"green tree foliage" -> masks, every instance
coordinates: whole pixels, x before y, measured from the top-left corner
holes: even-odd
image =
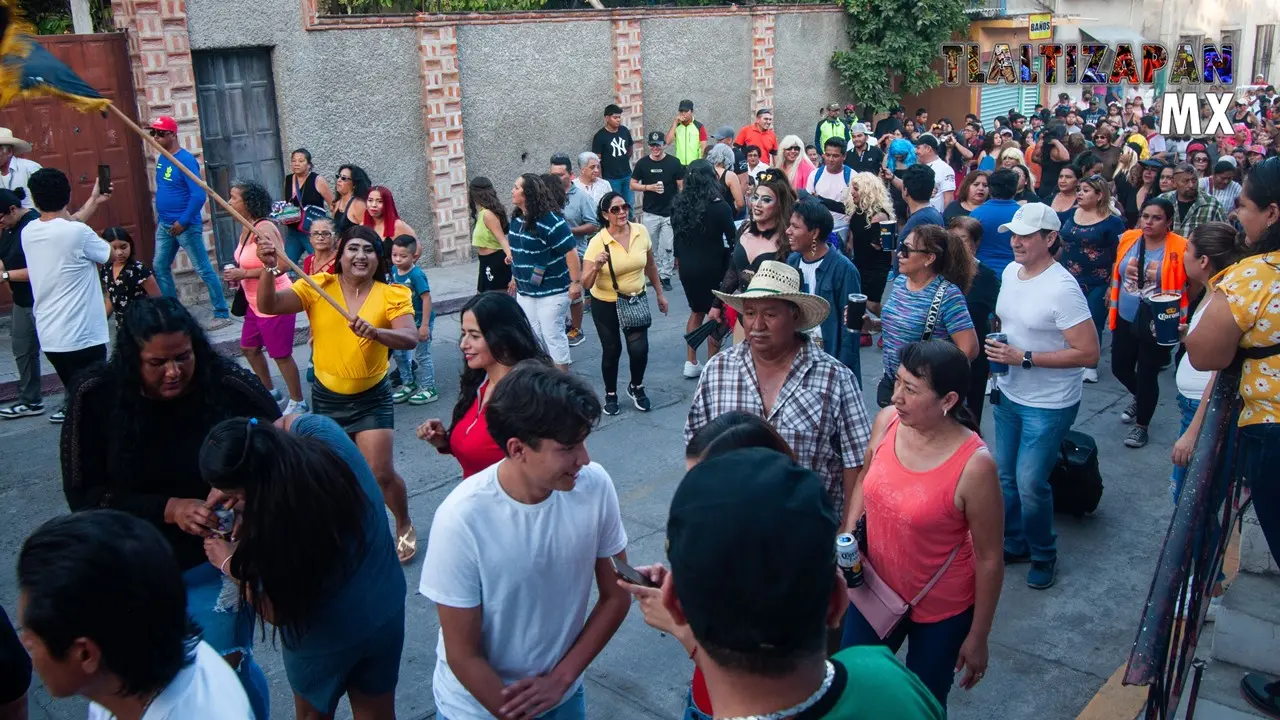
[[[835,52],[830,63],[840,74],[842,84],[860,105],[869,105],[880,111],[898,103],[904,94],[916,95],[937,86],[941,79],[931,66],[940,58],[941,45],[969,27],[968,0],[839,0],[847,13],[847,31],[851,50]]]
[[[64,34],[73,32],[69,1],[65,0],[20,0],[19,7],[24,18],[35,27],[38,34],[45,35]],[[110,0],[90,0],[90,13],[95,32],[114,32]]]

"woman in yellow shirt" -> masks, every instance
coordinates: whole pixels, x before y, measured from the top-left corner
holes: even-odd
[[[644,390],[643,382],[648,356],[647,324],[643,327],[623,327],[618,311],[619,302],[648,304],[645,282],[646,276],[654,289],[659,310],[666,315],[668,306],[657,272],[649,234],[642,224],[629,222],[631,207],[619,192],[610,192],[603,196],[598,206],[599,223],[604,228],[590,240],[584,255],[582,285],[590,289],[592,315],[602,347],[602,372],[606,390],[603,412],[608,415],[618,415],[617,377],[622,347],[622,336],[625,336],[631,375],[628,393],[637,409],[646,412],[652,408]]]
[[[307,312],[313,339],[315,381],[312,388],[312,407],[314,413],[331,417],[353,438],[376,478],[396,521],[397,553],[402,563],[410,561],[416,552],[416,532],[409,517],[405,484],[393,465],[394,413],[391,386],[386,377],[389,364],[388,350],[411,350],[419,342],[409,287],[380,281],[386,277],[385,261],[381,253],[381,238],[370,228],[358,225],[347,228],[340,242],[334,274],[320,273],[311,276],[316,283],[357,317],[350,322],[301,278],[289,288],[277,290],[272,281],[278,273],[276,243],[260,239],[257,252],[263,264],[257,298],[258,310],[275,315]]]
[[[1213,292],[1199,321],[1185,340],[1192,367],[1204,371],[1225,369],[1234,362],[1238,354],[1243,355],[1240,385],[1242,407],[1238,421],[1236,470],[1250,489],[1253,505],[1273,557],[1280,557],[1280,478],[1274,469],[1280,465],[1280,158],[1269,158],[1249,171],[1239,198],[1236,216],[1245,233],[1247,257],[1224,271],[1209,282]],[[1275,716],[1280,713],[1280,682],[1252,672],[1243,678],[1241,691],[1250,702]]]

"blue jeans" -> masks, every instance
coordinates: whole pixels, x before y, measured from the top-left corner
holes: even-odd
[[[955,665],[960,649],[972,625],[974,610],[972,606],[955,616],[932,623],[915,623],[908,614],[887,638],[881,639],[878,634],[861,615],[852,603],[847,611],[841,649],[857,645],[884,645],[896,654],[904,642],[908,642],[906,667],[915,673],[945,709],[955,673]]]
[[[1028,553],[1034,561],[1051,561],[1056,559],[1056,537],[1053,524],[1053,501],[1048,479],[1059,456],[1062,438],[1071,427],[1077,415],[1079,404],[1060,409],[1042,409],[1018,404],[1005,396],[993,409],[995,425],[995,456],[1004,497],[1004,551],[1021,556]]]
[[[1103,331],[1107,321],[1109,310],[1107,296],[1110,288],[1106,286],[1091,287],[1084,293],[1098,336],[1100,346],[1102,339]]]
[[[1238,443],[1239,471],[1250,490],[1253,506],[1271,553],[1275,557],[1280,557],[1280,482],[1276,477],[1276,468],[1280,466],[1280,427],[1273,424],[1254,424],[1240,427],[1238,431]]]
[[[430,340],[423,342],[419,342],[414,350],[392,350],[392,356],[395,361],[403,385],[416,385],[421,388],[435,389],[435,372],[430,350]],[[428,321],[431,334],[434,338],[434,312]],[[418,373],[414,373],[411,360],[418,362]]]
[[[168,226],[161,221],[156,230],[153,269],[159,289],[162,295],[169,297],[177,297],[172,272],[172,266],[180,246],[185,251],[194,268],[207,287],[215,318],[229,318],[230,314],[221,279],[213,267],[203,243],[203,230],[201,226],[188,227],[176,239],[169,231]]]
[[[607,179],[613,191],[621,194],[628,205],[634,206],[634,195],[633,191],[630,187],[632,176],[629,174],[623,178],[613,179]]]
[[[1178,437],[1186,432],[1201,402],[1199,399],[1190,399],[1180,394],[1176,397],[1181,419]],[[1186,476],[1188,468],[1184,466],[1174,465],[1171,476],[1171,491],[1173,504],[1177,505],[1180,496],[1180,492]]]
[[[301,267],[302,258],[307,254],[314,252],[309,239],[309,233],[300,231],[296,226],[286,227],[285,249],[286,254],[293,262]]]
[[[581,684],[576,691],[566,700],[558,706],[538,716],[536,720],[586,720],[585,694],[584,690],[585,684]],[[441,720],[449,720],[443,715],[438,713],[437,717]]]
[[[235,669],[257,718],[269,718],[270,691],[265,675],[252,656],[254,621],[254,614],[250,607],[229,605],[229,598],[238,598],[233,587],[228,589],[222,573],[211,564],[205,563],[183,572],[183,580],[187,591],[188,615],[201,628],[203,640],[222,656],[239,652],[242,660]]]

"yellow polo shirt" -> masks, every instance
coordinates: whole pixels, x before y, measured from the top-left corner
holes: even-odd
[[[372,340],[361,338],[352,332],[345,317],[323,298],[302,278],[291,286],[307,313],[313,338],[313,359],[316,377],[323,386],[336,393],[354,395],[371,388],[383,379],[389,367],[388,347]],[[394,319],[406,315],[412,318],[414,313],[411,291],[408,286],[375,282],[357,315],[377,328],[390,329]],[[311,276],[322,289],[346,307],[337,274],[319,273]]]
[[[629,247],[625,249],[606,230],[602,230],[590,240],[584,256],[587,261],[592,261],[608,246],[614,270],[618,273],[618,287],[625,295],[637,295],[645,289],[644,272],[652,246],[648,232],[642,223],[631,222]],[[617,302],[617,294],[614,289],[613,279],[608,263],[603,263],[600,268],[590,292],[593,297],[604,302]]]

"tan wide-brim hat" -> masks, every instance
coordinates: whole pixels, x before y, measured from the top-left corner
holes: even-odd
[[[732,295],[717,291],[712,292],[725,303],[739,313],[744,312],[744,301],[752,299],[767,299],[782,300],[797,306],[800,315],[796,330],[803,332],[818,326],[826,319],[830,311],[829,303],[820,296],[801,292],[801,276],[799,271],[788,264],[776,261],[764,261],[752,278],[746,290]]]
[[[19,138],[15,137],[10,129],[0,127],[0,145],[7,145],[12,147],[16,153],[23,153],[28,152],[32,149],[32,145],[28,142]]]

